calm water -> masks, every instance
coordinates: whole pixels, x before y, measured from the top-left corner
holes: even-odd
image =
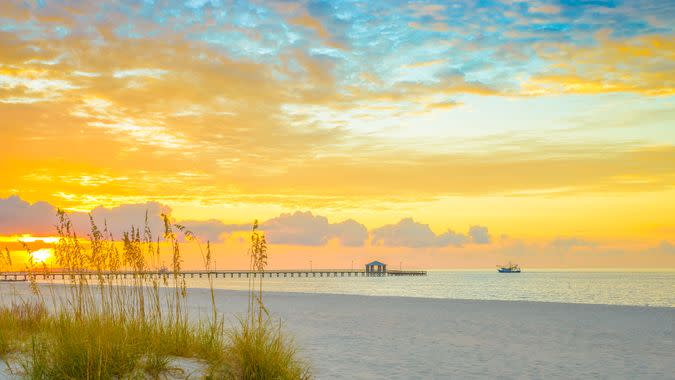
[[[675,307],[675,272],[577,272],[529,271],[518,274],[500,274],[493,271],[431,271],[427,277],[368,277],[264,278],[264,288],[270,291],[320,293],[458,299],[501,300],[519,300],[553,302],[656,306]],[[249,286],[246,279],[225,279],[219,278],[214,281],[214,286],[221,289],[244,290]],[[188,287],[207,287],[209,283],[204,279],[188,279]]]

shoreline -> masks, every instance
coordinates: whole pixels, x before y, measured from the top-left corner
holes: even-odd
[[[300,291],[289,291],[267,290],[263,289],[264,296],[270,295],[279,296],[292,296],[296,295],[305,296],[317,296],[315,297],[327,296],[365,298],[379,298],[396,300],[401,299],[423,300],[473,303],[495,303],[538,304],[554,305],[563,306],[567,305],[582,306],[594,306],[601,307],[657,310],[661,309],[664,311],[675,311],[675,306],[615,304],[577,302],[544,301],[538,300],[515,300],[493,299],[451,298],[414,296],[402,295],[380,295],[348,293],[312,292]],[[246,296],[247,290],[218,288],[214,287],[214,292],[232,293],[237,295]],[[68,286],[68,283],[52,283],[39,281],[38,284],[41,288],[49,288],[51,285],[57,288]],[[10,286],[27,285],[29,281],[0,281],[0,289],[3,284]],[[188,294],[198,292],[211,292],[208,287],[193,287],[186,287]],[[160,285],[160,289],[172,289],[172,286],[164,286]],[[114,285],[117,286],[132,286],[130,285]],[[88,286],[98,286],[95,283]]]
[[[488,303],[496,303],[549,304],[562,306],[567,305],[593,306],[604,307],[626,308],[649,309],[662,309],[666,311],[675,311],[675,306],[661,306],[622,304],[613,304],[574,302],[547,301],[531,300],[509,300],[487,299],[455,298],[430,297],[395,295],[381,295],[342,293],[314,292],[316,293],[301,291],[286,291],[264,290],[264,295],[275,295],[280,296],[285,295],[290,296],[294,295],[313,296],[334,296],[353,297],[376,298],[404,299],[427,300],[441,301],[479,303],[483,302]],[[214,288],[215,292],[229,292],[247,294],[246,290]],[[187,291],[198,291],[196,290],[210,291],[209,288],[199,287],[189,287]]]
[[[675,310],[675,306],[642,304],[643,305],[614,303],[573,302],[552,301],[523,299],[493,299],[471,298],[454,298],[435,296],[397,295],[379,294],[367,294],[343,292],[343,293],[324,291],[311,292],[307,291],[277,290],[264,290],[264,294],[298,294],[311,296],[312,295],[329,295],[342,296],[365,297],[399,298],[406,299],[426,299],[433,300],[491,302],[520,303],[539,303],[548,304],[571,305],[606,306],[658,309],[668,309]],[[39,285],[44,287],[55,286],[68,286],[68,282],[58,282],[38,281]],[[241,292],[245,294],[247,290],[214,287],[214,291],[235,292]],[[15,285],[27,284],[27,281],[9,281],[0,281],[0,286],[4,284],[10,286]],[[209,291],[209,286],[188,286],[187,289]],[[166,286],[160,285],[160,288],[171,288],[170,286]],[[129,285],[115,285],[118,286],[131,286]],[[89,286],[97,286],[94,283]]]

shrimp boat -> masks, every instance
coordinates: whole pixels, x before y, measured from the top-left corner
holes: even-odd
[[[520,273],[521,269],[518,264],[513,264],[509,262],[509,264],[505,266],[502,266],[497,269],[499,273]]]

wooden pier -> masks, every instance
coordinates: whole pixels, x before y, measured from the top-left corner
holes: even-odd
[[[122,279],[135,278],[141,276],[147,278],[172,278],[176,277],[189,278],[290,278],[339,277],[375,277],[398,276],[427,276],[427,271],[393,270],[378,272],[369,272],[362,270],[328,269],[304,270],[295,269],[291,270],[273,270],[261,271],[239,270],[216,270],[212,271],[202,270],[188,270],[175,273],[168,271],[146,271],[142,272],[124,271],[105,271],[101,272],[89,271],[74,272],[55,270],[51,271],[27,272],[0,272],[0,281],[27,281],[31,275],[38,279],[64,279],[82,276],[89,278],[95,278],[99,276],[106,278]]]

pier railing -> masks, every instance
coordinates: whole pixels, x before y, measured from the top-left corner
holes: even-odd
[[[387,274],[389,275],[396,276],[425,276],[427,275],[427,271],[419,270],[387,270]]]
[[[419,270],[390,270],[382,272],[368,272],[362,269],[288,269],[284,270],[270,270],[262,271],[240,270],[186,270],[176,273],[164,270],[139,272],[135,271],[80,271],[76,272],[61,270],[44,270],[29,272],[0,272],[0,281],[25,281],[31,276],[40,279],[63,279],[71,277],[84,276],[88,278],[93,278],[100,276],[107,278],[119,278],[154,277],[212,278],[238,278],[261,277],[275,278],[302,277],[374,277],[397,276],[426,276],[428,272]]]

